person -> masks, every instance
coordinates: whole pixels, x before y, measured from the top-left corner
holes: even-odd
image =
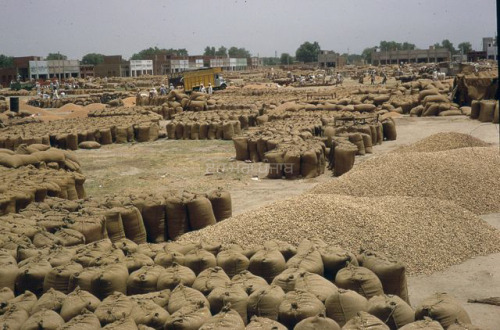
[[[361,84],[365,83],[364,82],[364,74],[362,71],[359,76],[359,78],[358,82]]]
[[[375,83],[375,71],[372,71],[371,74],[371,85],[374,85]]]
[[[172,83],[171,82],[169,88],[170,92],[174,91],[175,88],[174,87]]]
[[[50,81],[50,90],[53,90],[54,89],[54,85],[53,81]]]
[[[161,84],[160,89],[160,95],[165,95],[167,94],[166,91],[164,84]]]
[[[209,83],[208,90],[208,94],[211,95],[213,94],[213,88],[211,84],[212,83]]]
[[[382,72],[382,78],[383,76],[382,84],[385,85],[387,80],[387,76],[385,72]]]
[[[202,83],[200,87],[200,92],[202,93],[206,93],[206,89]]]
[[[59,100],[59,97],[57,89],[54,89],[53,94],[53,99],[57,100],[58,98]]]
[[[438,75],[437,70],[434,70],[433,73],[433,80],[436,81],[438,80]]]
[[[336,85],[338,85],[342,84],[342,77],[340,73],[337,73],[336,81]]]

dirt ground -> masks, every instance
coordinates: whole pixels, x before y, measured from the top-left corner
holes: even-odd
[[[267,168],[265,164],[249,164],[233,160],[234,150],[232,141],[179,141],[160,140],[150,143],[145,143],[103,146],[100,150],[78,150],[77,153],[82,165],[82,169],[87,178],[86,189],[89,196],[100,196],[108,194],[128,194],[149,193],[183,189],[198,192],[205,192],[220,186],[230,190],[233,201],[233,214],[245,212],[278,200],[303,193],[321,182],[333,179],[330,172],[313,179],[291,181],[266,179]],[[480,304],[469,304],[466,299],[500,296],[500,253],[476,258],[429,276],[413,276],[408,279],[412,305],[416,305],[433,292],[448,292],[454,295],[463,303],[473,320],[474,324],[489,330],[500,330],[500,307]],[[356,162],[361,162],[371,157],[375,157],[439,132],[453,131],[468,134],[494,144],[498,145],[500,138],[498,125],[470,120],[464,116],[450,117],[415,118],[405,116],[396,119],[398,135],[397,141],[389,141],[375,147],[372,155],[357,157]],[[500,229],[500,214],[484,215],[484,220]]]

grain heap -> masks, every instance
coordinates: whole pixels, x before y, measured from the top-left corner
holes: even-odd
[[[492,145],[483,141],[468,134],[453,132],[439,132],[441,133],[434,134],[417,142],[407,146],[402,147],[394,151],[397,153],[420,152],[437,152],[462,148],[487,147]]]
[[[333,180],[315,187],[311,192],[342,194],[357,196],[397,196],[430,197],[436,199],[453,201],[457,204],[477,214],[482,214],[500,211],[500,192],[497,184],[500,179],[500,155],[497,147],[476,147],[432,152],[393,153],[370,159],[364,162],[338,180]]]
[[[197,232],[190,233],[182,237],[180,241],[196,241],[202,239],[212,240],[217,239],[227,243],[234,242],[244,245],[259,244],[266,240],[276,238],[292,243],[298,243],[306,232],[309,237],[318,236],[329,244],[338,245],[349,250],[355,251],[361,248],[377,250],[404,261],[410,273],[430,273],[461,262],[471,257],[500,251],[500,234],[471,213],[451,202],[428,198],[415,198],[394,196],[388,197],[358,197],[326,194],[312,195],[307,194],[287,200],[276,202],[258,210],[239,215]]]

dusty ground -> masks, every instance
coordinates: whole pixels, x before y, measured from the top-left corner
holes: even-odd
[[[247,164],[233,161],[234,149],[231,141],[174,141],[161,140],[151,143],[147,143],[103,146],[100,150],[77,150],[83,171],[87,175],[86,189],[89,195],[100,196],[111,193],[122,194],[184,189],[201,192],[220,186],[229,190],[232,194],[234,214],[244,212],[272,202],[305,192],[320,182],[332,179],[330,172],[314,179],[290,181],[265,179],[266,169],[264,164]],[[466,299],[500,296],[500,253],[473,259],[444,271],[427,276],[418,276],[410,277],[409,282],[412,305],[416,306],[424,298],[434,292],[450,292],[460,299],[471,316],[475,324],[485,329],[494,330],[500,329],[500,307],[478,304],[468,304]],[[463,116],[453,117],[415,118],[406,117],[396,118],[399,138],[395,141],[390,141],[374,148],[374,154],[357,158],[357,162],[389,152],[402,145],[412,143],[438,132],[452,131],[470,134],[485,141],[498,145],[500,137],[497,125],[479,123]],[[500,229],[500,213],[483,217],[486,221]]]

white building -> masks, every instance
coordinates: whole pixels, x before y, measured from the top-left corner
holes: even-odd
[[[29,70],[30,78],[35,79],[46,79],[53,78],[64,79],[73,77],[74,78],[80,77],[80,64],[79,60],[49,60],[47,61],[29,61]]]
[[[153,75],[153,61],[151,60],[130,60],[130,75],[133,77],[141,76],[146,74]]]
[[[232,71],[243,70],[247,69],[247,59],[245,58],[218,58],[214,59],[210,59],[210,67],[221,67],[226,71]]]
[[[486,37],[484,38],[483,39],[483,51],[486,52],[486,57],[487,59],[491,59],[498,60],[498,51],[497,46],[495,40],[495,38],[490,37]]]

